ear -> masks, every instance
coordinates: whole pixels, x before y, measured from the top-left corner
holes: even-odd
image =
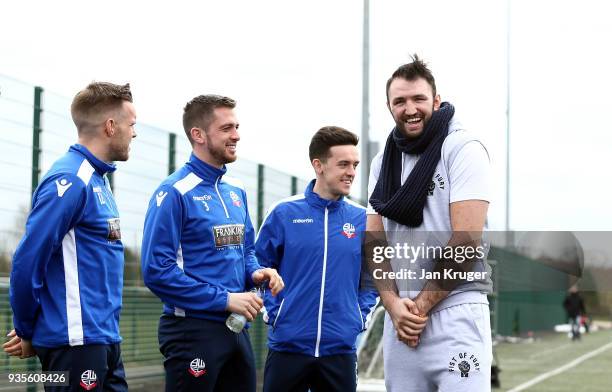
[[[311,165],[312,165],[314,169],[316,174],[318,175],[322,174],[323,170],[322,163],[319,158],[316,158],[311,161]]]
[[[441,102],[441,98],[439,94],[437,94],[434,99],[434,110],[438,110],[440,108]]]
[[[393,115],[393,113],[391,109],[390,103],[387,99],[386,105],[391,115]]]
[[[203,134],[204,134],[204,131],[200,128],[196,127],[192,127],[190,130],[190,134],[192,139],[195,143],[202,144],[206,144],[206,139]]]
[[[108,118],[104,123],[104,130],[105,134],[109,137],[112,137],[115,133],[115,122],[113,118]]]

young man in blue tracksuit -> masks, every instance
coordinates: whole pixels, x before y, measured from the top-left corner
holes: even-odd
[[[183,118],[184,129],[194,149],[190,161],[161,183],[151,199],[145,220],[142,250],[142,267],[145,284],[165,303],[159,326],[160,350],[165,359],[166,391],[254,391],[256,386],[254,357],[246,328],[237,334],[226,327],[225,321],[232,312],[241,314],[252,322],[264,303],[256,294],[245,291],[266,281],[274,295],[283,288],[282,280],[275,270],[261,267],[255,257],[254,244],[254,231],[249,215],[245,191],[239,181],[225,176],[226,164],[236,160],[236,145],[240,138],[238,132],[239,125],[234,112],[235,100],[217,95],[203,95],[195,98],[185,106]]]
[[[69,371],[69,387],[47,387],[47,390],[86,390],[127,391],[127,386],[120,351],[119,319],[122,301],[124,258],[118,210],[106,175],[115,171],[114,161],[128,160],[130,142],[136,135],[134,128],[136,117],[129,85],[120,86],[109,83],[93,83],[76,95],[71,105],[71,114],[78,131],[78,144],[73,145],[66,154],[55,162],[34,193],[31,212],[27,220],[25,234],[15,252],[11,271],[9,292],[15,329],[8,334],[12,339],[2,346],[8,354],[23,358],[38,355],[44,371]]]
[[[356,338],[366,327],[370,314],[377,302],[377,294],[372,285],[362,285],[361,241],[366,223],[365,208],[345,198],[349,194],[359,161],[356,135],[342,128],[330,126],[320,129],[312,138],[309,153],[316,176],[303,193],[283,200],[272,206],[263,223],[256,242],[257,257],[262,265],[277,268],[286,284],[286,289],[277,297],[265,296],[266,315],[264,319],[269,325],[268,341],[269,351],[265,367],[264,391],[347,391],[356,391]]]

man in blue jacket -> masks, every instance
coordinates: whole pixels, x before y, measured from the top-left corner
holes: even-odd
[[[45,371],[69,371],[69,391],[85,390],[126,391],[127,387],[120,351],[119,319],[122,301],[124,258],[118,210],[106,175],[115,171],[114,161],[128,160],[130,142],[136,135],[135,128],[136,116],[129,85],[122,86],[109,83],[92,83],[74,97],[71,108],[72,117],[78,132],[78,143],[70,147],[69,151],[52,165],[33,195],[32,208],[26,224],[26,232],[14,254],[9,291],[15,329],[9,333],[11,340],[3,345],[7,354],[26,358],[37,354]]]
[[[264,391],[305,391],[309,388],[313,391],[356,391],[356,338],[366,327],[369,317],[377,302],[377,295],[375,289],[362,287],[361,240],[365,229],[366,217],[365,208],[345,198],[349,194],[359,161],[356,135],[340,127],[329,126],[320,129],[311,140],[309,154],[316,176],[303,193],[283,200],[272,206],[265,219],[256,242],[257,257],[263,265],[276,268],[286,283],[286,289],[277,297],[265,296],[266,314],[264,318],[269,325],[268,341],[269,351],[265,367]]]
[[[230,313],[239,313],[252,322],[263,305],[261,298],[247,290],[266,281],[274,294],[283,288],[283,281],[274,269],[260,267],[254,252],[254,231],[249,215],[245,190],[238,180],[225,176],[226,164],[236,160],[236,147],[240,137],[238,132],[239,124],[234,113],[235,101],[230,98],[214,95],[200,95],[184,107],[183,126],[193,149],[192,155],[186,164],[162,182],[151,199],[145,220],[142,249],[142,267],[145,284],[165,303],[159,326],[160,351],[165,357],[166,391],[256,391],[254,356],[246,328],[236,335],[224,324]]]

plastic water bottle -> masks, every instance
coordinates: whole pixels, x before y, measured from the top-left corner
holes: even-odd
[[[227,318],[225,323],[228,328],[233,332],[238,334],[242,331],[247,322],[247,320],[245,316],[241,314],[234,312]],[[256,293],[258,297],[262,298],[262,293],[260,288],[256,286],[249,291],[253,293]]]

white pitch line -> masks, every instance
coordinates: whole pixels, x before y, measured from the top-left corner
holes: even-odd
[[[534,359],[541,356],[544,356],[551,353],[556,351],[561,350],[570,346],[572,346],[576,343],[569,343],[550,349],[541,351],[535,354],[530,355],[528,359]]]
[[[568,363],[558,368],[545,373],[538,376],[529,381],[522,384],[508,391],[509,392],[519,392],[524,390],[536,384],[541,382],[546,379],[558,374],[575,366],[603,352],[612,347],[612,342],[602,347],[583,355]]]

